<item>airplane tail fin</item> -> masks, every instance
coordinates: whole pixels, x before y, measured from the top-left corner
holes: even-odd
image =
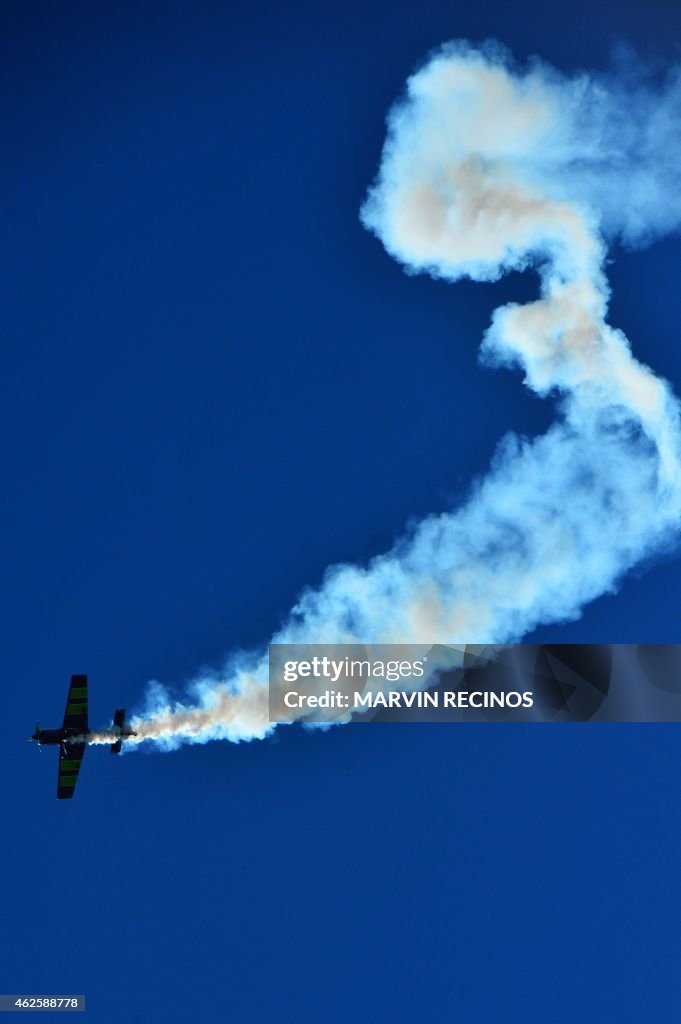
[[[125,709],[116,709],[114,713],[113,720],[114,727],[123,730],[125,726]],[[119,754],[122,748],[122,739],[120,738],[110,746],[111,754]]]

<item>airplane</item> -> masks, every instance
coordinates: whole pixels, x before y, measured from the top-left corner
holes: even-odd
[[[39,723],[36,723],[36,731],[29,739],[41,745],[59,745],[58,784],[57,799],[69,799],[73,796],[84,752],[88,741],[96,736],[100,738],[102,733],[90,733],[88,723],[88,690],[87,675],[72,675],[69,688],[63,724],[60,729],[41,729]],[[117,709],[114,714],[112,727],[103,733],[107,740],[111,737],[110,749],[114,755],[121,751],[123,741],[137,734],[125,722],[125,709]]]

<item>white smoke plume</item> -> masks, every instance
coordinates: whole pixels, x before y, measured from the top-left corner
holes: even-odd
[[[322,643],[363,642],[502,643],[517,640],[538,624],[575,619],[585,603],[613,589],[630,566],[675,542],[681,515],[681,440],[678,405],[667,384],[633,357],[626,337],[606,322],[609,293],[603,267],[608,243],[643,244],[681,224],[679,136],[681,125],[681,78],[677,69],[652,77],[630,68],[610,77],[582,74],[569,78],[538,62],[520,70],[497,43],[479,49],[450,43],[408,80],[405,97],[391,110],[380,171],[362,210],[362,221],[406,269],[444,279],[495,280],[509,270],[535,268],[540,286],[536,301],[497,308],[481,348],[484,363],[521,368],[528,388],[557,400],[558,419],[546,434],[532,442],[509,436],[502,441],[489,472],[462,508],[425,519],[412,533],[366,567],[343,565],[329,569],[322,586],[303,595],[273,642]],[[182,701],[173,703],[161,688],[151,688],[147,713],[132,721],[137,743],[152,739],[166,749],[186,741],[253,739],[268,734],[267,655],[263,651],[231,658],[223,674],[198,678]]]

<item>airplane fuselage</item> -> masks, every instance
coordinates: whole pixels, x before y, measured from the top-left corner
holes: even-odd
[[[81,743],[88,743],[91,738],[98,737],[109,734],[112,745],[118,740],[125,740],[137,735],[132,729],[113,726],[110,730],[104,730],[94,733],[89,732],[79,733],[73,730],[55,729],[41,729],[29,738],[41,745],[58,745],[76,742]]]
[[[59,745],[67,739],[66,732],[62,729],[40,729],[40,731],[34,734],[29,738],[41,745]]]

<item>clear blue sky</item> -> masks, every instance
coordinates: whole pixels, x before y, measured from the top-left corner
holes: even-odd
[[[495,305],[534,294],[534,278],[512,274],[497,285],[450,285],[405,275],[358,223],[358,207],[378,165],[386,110],[427,50],[449,38],[499,37],[521,57],[535,52],[563,69],[606,67],[613,44],[627,40],[648,57],[675,55],[681,42],[681,7],[668,3],[303,2],[57,4],[7,1],[0,18],[2,133],[2,387],[3,793],[1,991],[86,992],[92,1021],[486,1022],[669,1021],[678,1013],[679,733],[677,727],[348,727],[320,736],[289,728],[270,741],[111,758],[106,750],[88,750],[75,801],[56,803],[56,755],[25,743],[34,723],[59,724],[70,672],[90,674],[92,724],[106,724],[116,705],[135,710],[151,677],[174,687],[233,647],[265,643],[304,585],[317,582],[330,562],[364,560],[387,547],[411,517],[451,506],[482,471],[503,431],[540,432],[552,420],[552,407],[528,396],[516,374],[480,370],[476,349]],[[678,297],[679,239],[636,253],[614,252],[612,321],[629,333],[637,353],[681,388]],[[598,601],[575,623],[534,634],[559,641],[678,641],[679,559],[672,556],[629,577],[619,594]]]

